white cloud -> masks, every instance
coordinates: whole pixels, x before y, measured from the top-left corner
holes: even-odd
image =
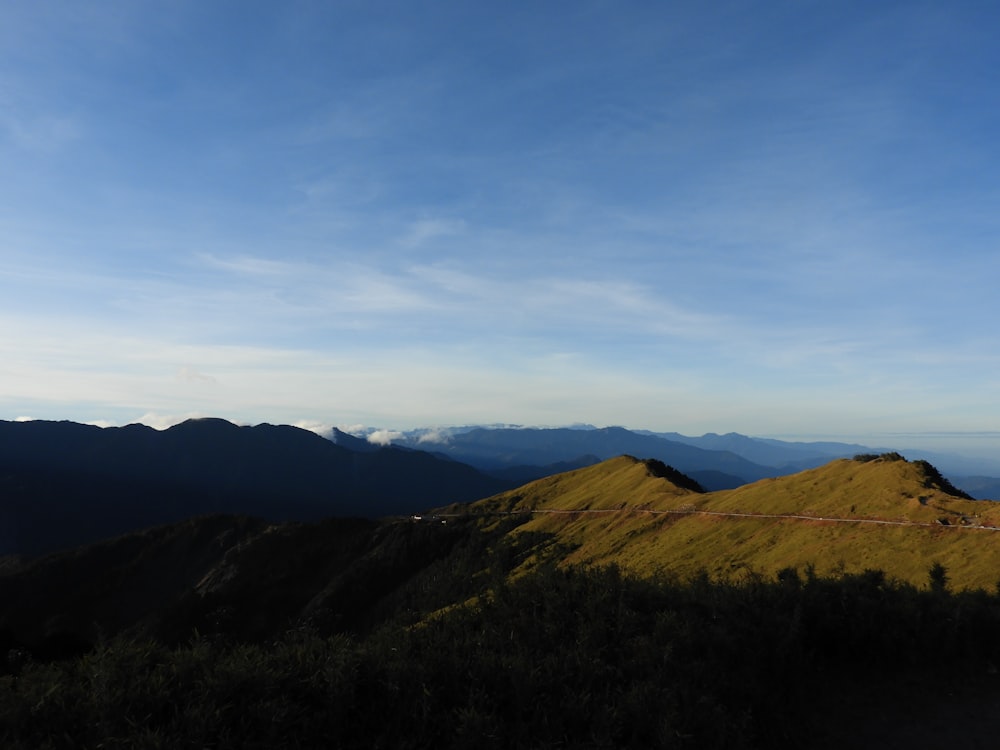
[[[450,431],[446,429],[429,429],[418,437],[417,444],[447,444],[450,440]]]
[[[367,441],[375,445],[386,446],[391,445],[392,441],[403,438],[403,433],[391,430],[381,429],[367,434]]]
[[[389,314],[393,313],[410,314],[417,312],[433,312],[442,308],[442,302],[429,294],[432,290],[421,289],[404,275],[390,274],[374,269],[355,266],[348,271],[330,291],[327,301],[343,312]]]
[[[401,243],[405,247],[418,247],[439,238],[460,235],[466,231],[466,223],[462,220],[435,218],[426,218],[414,222],[407,227]]]
[[[333,425],[316,419],[301,419],[289,422],[291,425],[317,434],[328,439],[331,437]]]
[[[666,298],[662,293],[657,295],[651,287],[613,278],[604,280],[559,278],[535,283],[534,303],[587,322],[603,321],[637,330],[665,335],[714,340],[724,337],[727,329],[735,322],[727,316],[688,310]]]
[[[74,118],[66,116],[45,115],[19,119],[9,114],[0,118],[0,128],[7,132],[10,139],[17,147],[30,151],[51,153],[59,150],[82,137],[79,123]]]
[[[212,384],[218,384],[218,380],[210,375],[207,375],[191,367],[185,366],[178,369],[176,377],[179,381]]]
[[[211,253],[200,253],[195,256],[206,267],[237,274],[252,276],[271,277],[278,277],[301,276],[309,273],[313,270],[301,264],[278,260],[244,255],[230,256],[221,256]]]

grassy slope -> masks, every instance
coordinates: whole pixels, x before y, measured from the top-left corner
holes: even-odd
[[[503,493],[473,504],[477,510],[506,512],[532,510],[539,508],[551,510],[588,510],[648,507],[679,507],[678,499],[683,498],[687,502],[697,494],[654,476],[643,462],[627,456],[620,456],[586,468],[547,477],[528,484],[521,488]]]
[[[715,575],[744,574],[747,570],[769,575],[787,567],[814,566],[819,574],[881,569],[891,576],[918,585],[927,584],[930,565],[941,562],[955,588],[994,588],[1000,575],[1000,533],[970,525],[1000,526],[1000,503],[964,500],[927,485],[930,479],[919,463],[883,460],[865,462],[838,460],[819,468],[726,491],[697,494],[654,475],[643,462],[623,456],[585,469],[547,478],[471,505],[477,512],[555,511],[559,513],[539,513],[513,533],[539,531],[554,534],[554,541],[572,547],[566,562],[599,563],[616,562],[637,572],[665,569],[682,575],[704,569]],[[706,515],[657,515],[643,511],[688,509],[708,511],[806,515],[815,517],[919,522],[931,526],[896,526],[785,519],[719,517]],[[939,519],[948,519],[949,526],[938,525]]]

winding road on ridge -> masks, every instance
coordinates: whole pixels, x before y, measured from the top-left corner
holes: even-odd
[[[414,520],[431,520],[437,518],[464,518],[475,516],[555,514],[561,515],[633,513],[641,513],[653,515],[698,515],[719,517],[794,520],[813,522],[861,524],[989,531],[1000,532],[1000,527],[975,523],[944,523],[940,521],[930,522],[861,518],[850,518],[793,514],[779,514],[744,512],[732,512],[686,509],[661,510],[631,507],[604,509],[537,509],[514,511],[498,511],[471,513],[436,514],[429,516],[412,516]]]

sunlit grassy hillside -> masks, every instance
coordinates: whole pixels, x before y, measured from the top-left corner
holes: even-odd
[[[546,532],[552,543],[567,547],[566,563],[604,564],[614,562],[638,572],[665,570],[684,575],[702,570],[721,576],[776,573],[785,567],[812,568],[820,574],[881,569],[891,577],[925,586],[931,565],[942,564],[955,588],[993,588],[1000,579],[1000,527],[1000,503],[964,499],[925,462],[910,462],[892,455],[868,460],[838,460],[824,466],[785,477],[764,480],[732,490],[704,493],[678,486],[660,466],[625,456],[539,481],[464,507],[474,514],[531,513],[531,520],[510,533]]]
[[[530,483],[520,488],[474,503],[472,507],[480,511],[497,512],[529,511],[534,509],[577,511],[621,509],[626,508],[675,508],[688,503],[699,494],[696,490],[682,487],[665,476],[668,468],[654,461],[641,461],[629,456],[620,456],[588,467],[547,477]],[[684,476],[677,474],[679,480]]]

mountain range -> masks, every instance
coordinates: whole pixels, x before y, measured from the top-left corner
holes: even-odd
[[[855,443],[828,441],[799,442],[747,436],[735,432],[689,436],[674,432],[655,432],[614,427],[599,428],[589,425],[578,425],[571,428],[530,428],[503,425],[415,430],[401,434],[393,443],[432,452],[467,463],[491,475],[524,482],[554,473],[585,466],[622,454],[628,454],[662,460],[696,479],[709,490],[728,489],[765,477],[781,476],[820,466],[835,458],[848,458],[858,454],[900,452],[915,460],[927,460],[943,470],[956,485],[978,498],[1000,498],[1000,478],[986,475],[994,463],[956,454],[899,447],[876,447]]]
[[[689,437],[674,433],[642,433],[620,428],[470,428],[441,431],[420,430],[405,434],[389,446],[335,430],[323,437],[304,429],[274,425],[238,426],[221,419],[197,419],[161,431],[142,425],[103,428],[71,422],[0,422],[0,554],[35,555],[205,513],[242,513],[273,521],[406,515],[454,502],[473,501],[540,478],[591,465],[624,454],[662,461],[692,478],[709,491],[732,489],[760,479],[780,476],[869,450],[865,446],[841,443],[794,443],[729,434]],[[988,476],[967,480],[984,497],[995,488]]]
[[[356,439],[345,447],[303,429],[265,424],[242,428],[219,418],[191,420],[162,431],[141,425],[105,428],[68,422],[0,422],[0,554],[37,554],[103,538],[127,531],[208,513],[241,513],[273,520],[307,520],[335,516],[377,517],[407,513],[448,501],[476,500],[512,485],[465,465],[401,447],[377,447]]]
[[[697,472],[717,472],[721,475],[728,474],[740,483],[820,465],[831,459],[872,451],[870,447],[856,444],[829,442],[798,443],[750,437],[736,433],[721,435],[710,433],[695,438],[674,432],[659,433],[615,427],[596,428],[589,426],[566,428],[471,427],[448,431],[438,430],[418,430],[403,434],[396,442],[409,447],[438,452],[485,470],[495,470],[520,465],[541,465],[557,462],[581,462],[588,458],[593,462],[628,453],[666,460],[692,476]]]
[[[0,576],[0,634],[33,648],[56,649],[91,643],[102,635],[142,626],[169,640],[218,627],[221,616],[244,637],[260,637],[296,621],[324,622],[328,628],[366,629],[410,606],[415,611],[453,606],[480,593],[499,565],[506,575],[518,576],[544,561],[592,566],[614,564],[639,573],[668,569],[673,575],[772,576],[791,567],[827,575],[878,569],[898,580],[922,584],[934,564],[942,565],[956,588],[993,587],[1000,569],[1000,504],[971,500],[927,463],[890,454],[839,460],[792,475],[766,479],[731,490],[705,492],[695,481],[657,460],[621,456],[588,467],[544,478],[470,503],[452,503],[425,514],[387,520],[347,519],[276,523],[244,516],[210,515],[143,530],[29,561],[8,560]]]
[[[498,482],[463,463],[403,447],[380,448],[265,426],[247,428],[208,420],[157,433],[41,424],[4,444],[3,512],[32,510],[36,524],[60,526],[115,503],[175,513],[254,502],[267,513],[321,517],[292,521],[228,513],[197,515],[38,556],[0,558],[0,687],[0,744],[15,748],[44,746],[63,736],[91,745],[314,747],[338,737],[338,747],[399,746],[417,736],[420,746],[467,747],[488,738],[508,738],[507,746],[564,745],[726,747],[884,747],[843,717],[915,727],[908,739],[970,705],[977,717],[991,716],[1000,692],[987,670],[998,661],[996,572],[1000,567],[1000,504],[970,499],[929,463],[892,453],[860,455],[715,491],[661,460],[622,455],[465,500],[426,484],[442,505],[413,494],[427,511],[376,518],[332,517],[352,485],[331,469],[347,454],[359,480],[401,502],[391,491],[443,467],[479,481]],[[947,735],[972,746],[993,734],[981,719]],[[46,447],[62,459],[63,475],[27,459]],[[273,442],[289,438],[294,449],[280,461]],[[365,472],[395,472],[392,484],[379,485]],[[960,696],[945,704],[927,698],[939,692]],[[611,429],[610,441],[634,439]],[[311,470],[327,484],[310,485]]]
[[[708,487],[716,488],[737,486],[743,483],[779,473],[775,468],[756,464],[728,450],[705,449],[654,435],[636,433],[621,427],[609,427],[600,429],[538,428],[476,428],[450,436],[442,442],[433,442],[425,438],[403,442],[410,447],[418,447],[503,477],[524,481],[553,473],[548,467],[557,466],[561,469],[588,465],[622,454],[639,455],[668,462]]]

